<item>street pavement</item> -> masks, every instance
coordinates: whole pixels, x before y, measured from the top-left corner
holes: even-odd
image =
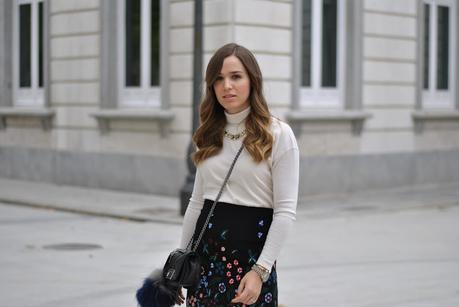
[[[300,199],[296,222],[278,260],[279,290],[280,303],[287,307],[351,306],[362,307],[459,307],[459,183],[439,184],[337,195],[324,195]],[[181,230],[178,198],[97,190],[4,179],[0,179],[0,307],[49,307],[56,306],[125,307],[136,306],[134,292],[150,269],[161,266],[169,252],[178,245]]]

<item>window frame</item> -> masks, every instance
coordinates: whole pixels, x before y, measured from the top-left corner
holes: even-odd
[[[45,107],[45,101],[46,77],[45,44],[46,40],[45,19],[46,14],[45,9],[45,0],[14,0],[12,8],[13,13],[12,17],[13,25],[12,50],[12,64],[13,68],[12,77],[12,94],[13,106],[18,107]],[[21,88],[19,84],[19,25],[20,21],[18,16],[19,12],[19,6],[23,4],[31,4],[31,50],[36,50],[36,52],[31,52],[31,88]],[[38,4],[41,2],[43,6],[43,33],[42,37],[43,41],[43,57],[42,61],[43,65],[43,88],[38,86],[39,77],[38,44],[39,31],[38,22]]]
[[[458,22],[457,4],[455,0],[421,0],[423,14],[421,19],[422,31],[422,46],[425,42],[424,37],[425,19],[424,17],[426,13],[424,4],[430,5],[429,32],[429,57],[428,61],[429,69],[429,87],[426,91],[424,87],[424,70],[422,70],[421,87],[422,106],[426,109],[453,109],[457,107],[455,101],[457,93],[456,85],[457,79],[456,70],[457,60],[455,56],[457,52],[458,36],[457,30]],[[449,19],[450,23],[449,40],[449,53],[448,90],[437,89],[437,43],[438,37],[437,32],[438,18],[438,6],[445,6],[449,7]],[[421,60],[423,68],[425,66],[423,55]]]
[[[311,87],[306,87],[302,85],[302,70],[299,74],[300,79],[299,86],[299,107],[303,108],[326,109],[345,109],[345,70],[344,66],[346,55],[345,44],[346,46],[346,36],[347,26],[346,1],[342,0],[337,0],[337,49],[336,53],[337,57],[336,82],[337,86],[334,88],[322,87],[321,83],[322,79],[322,54],[321,50],[322,46],[322,16],[323,0],[311,0],[312,10],[311,29]],[[299,33],[301,38],[303,34],[302,29],[303,20],[302,16],[302,0],[301,3],[301,13]],[[302,52],[302,39],[299,45],[301,62]]]
[[[125,34],[125,0],[118,0],[117,16],[118,38],[117,50],[118,52],[118,65],[117,69],[118,78],[117,82],[118,94],[118,108],[157,108],[161,107],[161,88],[162,80],[161,75],[163,70],[160,66],[160,86],[151,86],[150,44],[151,32],[151,1],[147,0],[141,0],[141,60],[140,64],[141,74],[140,87],[136,88],[130,88],[125,86],[125,43],[126,39]],[[162,45],[163,22],[160,20],[160,45],[159,49],[160,55],[162,59],[163,46]],[[160,18],[163,19],[163,1],[160,1]]]

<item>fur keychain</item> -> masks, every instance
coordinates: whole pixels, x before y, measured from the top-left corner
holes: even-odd
[[[158,269],[152,272],[145,280],[141,288],[137,290],[136,296],[137,300],[141,307],[170,307],[174,306],[177,300],[178,292],[178,288],[175,290],[165,286],[165,282],[163,277],[162,270]]]

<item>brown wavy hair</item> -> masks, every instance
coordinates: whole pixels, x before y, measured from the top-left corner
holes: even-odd
[[[244,47],[234,43],[230,43],[223,46],[217,50],[210,60],[206,70],[205,82],[206,82],[205,96],[200,106],[200,125],[193,136],[193,141],[198,149],[192,156],[193,161],[196,165],[208,158],[217,154],[221,151],[223,144],[224,131],[226,124],[225,110],[218,101],[214,89],[214,84],[221,71],[224,59],[232,55],[236,56],[241,62],[245,68],[249,77],[250,83],[250,93],[248,98],[251,110],[245,122],[246,130],[246,136],[243,142],[247,150],[255,162],[260,162],[269,158],[272,151],[273,141],[273,137],[270,130],[271,120],[271,115],[266,101],[263,95],[262,73],[254,56],[249,50]]]

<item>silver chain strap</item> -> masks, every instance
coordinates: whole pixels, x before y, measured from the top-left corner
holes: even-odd
[[[205,222],[198,238],[192,250],[194,252],[196,251],[199,244],[207,227],[211,217],[212,216],[215,209],[217,203],[220,198],[224,188],[231,174],[235,164],[243,149],[244,145],[245,144],[242,144],[235,157],[226,176],[219,192],[208,214],[207,218]],[[193,236],[187,245],[187,249],[189,249],[192,244],[193,240]]]

